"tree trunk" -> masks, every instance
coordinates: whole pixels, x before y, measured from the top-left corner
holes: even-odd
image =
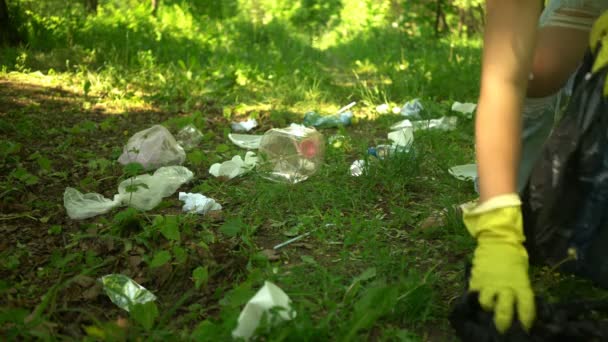
[[[157,15],[158,9],[160,4],[160,0],[151,0],[152,6],[152,15],[156,17]]]
[[[0,0],[0,46],[4,45],[8,45],[15,46],[21,42],[19,35],[9,14],[8,8],[7,4],[5,0]]]
[[[93,14],[97,14],[98,0],[85,0],[85,7],[87,11],[88,12]]]
[[[435,35],[438,36],[440,31],[440,27],[439,29],[440,24],[442,11],[441,6],[441,0],[437,0],[436,2],[435,25]]]

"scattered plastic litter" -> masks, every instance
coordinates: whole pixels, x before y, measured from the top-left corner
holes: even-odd
[[[253,119],[248,119],[248,120],[241,122],[232,122],[231,127],[234,132],[247,132],[258,126],[257,120]]]
[[[454,102],[451,108],[452,111],[461,112],[459,113],[467,114],[467,116],[472,116],[472,114],[475,110],[477,106],[477,104],[471,103],[462,103],[455,101],[457,102]]]
[[[209,170],[210,174],[216,177],[225,177],[231,179],[246,173],[252,170],[256,166],[258,162],[258,158],[255,153],[247,150],[244,161],[240,155],[235,156],[230,160],[226,161],[222,163],[216,163],[211,166]]]
[[[239,315],[237,326],[232,332],[233,338],[243,338],[247,341],[253,336],[265,313],[272,324],[282,321],[287,321],[295,318],[296,312],[291,309],[291,300],[284,291],[274,284],[266,280],[264,285],[246,305]],[[272,315],[273,311],[270,310],[274,308],[280,309],[276,311],[276,316]]]
[[[380,114],[385,114],[389,112],[390,111],[390,107],[387,103],[376,106],[376,111]]]
[[[262,135],[237,134],[230,133],[228,136],[231,141],[236,145],[242,148],[249,149],[258,149],[260,142],[262,138]]]
[[[392,141],[394,146],[398,146],[407,147],[411,145],[414,141],[414,137],[413,133],[414,129],[411,127],[407,127],[388,133],[388,139]]]
[[[451,175],[460,180],[467,181],[473,181],[477,176],[477,169],[476,164],[467,164],[451,167],[448,171]]]
[[[398,122],[394,124],[390,127],[391,131],[399,130],[401,129],[408,128],[412,128],[414,127],[412,123],[409,119],[405,119],[403,120]]]
[[[156,300],[156,296],[148,290],[134,281],[130,278],[121,274],[111,274],[101,277],[99,280],[102,284],[104,291],[111,301],[119,307],[127,311],[135,304],[144,304],[148,302]]]
[[[203,215],[211,211],[217,211],[222,209],[222,206],[214,200],[203,195],[199,193],[190,193],[180,192],[178,196],[179,200],[185,203],[181,209],[185,212],[194,213]]]
[[[405,146],[391,145],[383,144],[368,148],[368,154],[380,159],[384,159],[393,155],[396,153],[406,153],[410,151],[409,146]]]
[[[401,115],[410,117],[415,118],[419,117],[421,112],[424,108],[422,104],[418,98],[408,101],[401,109]]]
[[[136,133],[128,140],[118,161],[124,165],[131,163],[139,163],[146,169],[155,169],[162,166],[175,165],[180,165],[185,161],[186,155],[184,149],[177,142],[171,133],[164,127],[160,125],[155,125],[147,129]]]
[[[414,121],[413,124],[414,130],[435,129],[447,131],[453,130],[457,127],[458,117],[454,116],[447,116],[437,119]]]
[[[194,125],[190,124],[181,129],[176,136],[177,142],[181,145],[184,150],[190,150],[196,147],[203,139],[203,135]]]
[[[350,168],[351,176],[358,177],[364,174],[365,168],[366,165],[364,160],[356,160],[351,164]]]
[[[353,113],[348,110],[357,104],[353,102],[339,109],[336,114],[327,116],[323,116],[314,111],[308,112],[304,115],[303,124],[306,126],[312,126],[318,128],[326,128],[350,125],[352,121]]]
[[[172,195],[182,185],[192,179],[193,173],[185,167],[179,166],[168,166],[159,168],[153,175],[145,174],[130,178],[121,182],[118,187],[118,192],[112,200],[108,199],[97,193],[91,193],[83,194],[74,188],[68,187],[64,193],[64,203],[68,216],[72,219],[85,219],[106,213],[112,209],[124,205],[130,205],[140,210],[150,210],[157,206],[163,198]]]
[[[323,159],[325,148],[325,144],[323,136],[315,129],[292,123],[289,127],[281,129],[272,129],[266,132],[262,138],[259,149],[260,158],[259,169],[263,177],[275,181],[293,184],[306,180],[316,172],[320,167]]]

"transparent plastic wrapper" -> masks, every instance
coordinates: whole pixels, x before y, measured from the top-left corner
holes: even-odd
[[[522,196],[523,204],[522,208],[527,247],[531,262],[541,264],[560,265],[561,270],[590,279],[600,286],[608,288],[608,217],[607,213],[608,201],[608,96],[604,95],[608,70],[606,66],[592,73],[594,56],[588,53],[575,78],[575,86],[573,95],[561,120],[555,127],[534,167],[527,186]]]
[[[407,147],[411,145],[414,141],[413,128],[407,127],[388,133],[388,139],[392,141],[395,146]]]
[[[222,177],[226,178],[231,179],[246,173],[254,169],[258,162],[258,158],[254,152],[247,151],[244,160],[240,155],[235,156],[230,160],[226,161],[222,163],[216,163],[211,166],[209,170],[210,174],[216,177]]]
[[[300,125],[292,124],[291,126],[281,129],[272,129],[266,132],[262,138],[259,149],[259,161],[258,169],[263,177],[275,181],[294,184],[305,180],[318,171],[322,164],[325,148],[324,138],[317,130]]]
[[[64,193],[64,206],[66,209],[68,216],[72,219],[84,219],[107,213],[113,209],[121,205],[121,200],[119,196],[115,194],[114,199],[109,199],[98,193],[88,193],[84,194],[74,188],[67,187]]]
[[[190,124],[181,129],[178,133],[176,137],[178,144],[182,146],[184,150],[188,151],[198,146],[202,140],[203,136],[202,132],[195,127],[195,126]]]
[[[231,123],[231,127],[234,132],[247,132],[258,126],[258,122],[254,119],[248,119],[248,120],[240,122],[233,122]]]
[[[68,216],[72,219],[85,219],[109,212],[114,208],[125,205],[130,205],[140,210],[148,211],[154,208],[161,202],[162,198],[172,195],[180,186],[192,179],[193,173],[185,167],[179,166],[160,167],[153,175],[146,174],[130,178],[121,182],[118,187],[118,192],[111,201],[100,194],[94,193],[81,194],[78,190],[68,187],[64,193],[64,203]]]
[[[452,167],[447,171],[457,179],[465,181],[472,181],[476,179],[477,175],[477,168],[476,164],[467,164],[463,165],[460,165]]]
[[[184,150],[177,142],[171,133],[164,127],[160,125],[155,125],[147,129],[134,134],[128,141],[118,161],[124,165],[131,163],[139,163],[147,170],[170,165],[180,165],[185,161],[186,155]]]
[[[380,114],[385,114],[389,113],[391,109],[389,104],[386,103],[376,106],[375,110]]]
[[[157,299],[154,294],[125,275],[119,274],[110,274],[100,278],[99,280],[102,284],[104,291],[111,301],[119,307],[127,311],[135,304],[144,304],[151,301],[155,301]]]
[[[416,98],[414,99],[409,101],[405,103],[405,104],[401,109],[400,114],[401,112],[401,115],[410,117],[415,118],[419,118],[421,113],[424,108],[420,100],[421,99]]]
[[[157,206],[164,198],[170,196],[176,192],[178,188],[192,179],[193,173],[187,168],[180,166],[161,167],[152,175],[147,174],[138,176],[125,180],[119,184],[118,191],[120,197],[123,203],[145,211],[150,210]],[[131,192],[128,190],[135,190]]]
[[[471,117],[477,106],[477,104],[473,103],[461,103],[457,101],[455,102],[454,102],[451,108],[452,111],[460,112],[460,113],[464,114],[468,117]]]
[[[336,114],[332,115],[324,116],[314,111],[308,112],[304,115],[303,124],[306,126],[312,126],[318,128],[326,128],[344,126],[352,124],[353,113],[347,110],[356,105],[356,102],[352,102],[338,110]]]
[[[264,315],[273,323],[277,323],[290,320],[296,317],[296,312],[291,307],[291,301],[285,292],[273,283],[266,281],[263,286],[248,302],[239,315],[237,326],[232,332],[233,338],[241,338],[248,340],[253,336]],[[272,309],[276,310],[276,315],[272,315]]]
[[[454,116],[446,116],[436,119],[415,121],[411,124],[413,124],[414,130],[435,129],[449,131],[456,129],[458,121],[458,117]]]
[[[262,135],[239,134],[235,134],[231,133],[232,134],[228,134],[229,139],[236,145],[242,148],[249,149],[258,149],[262,136]]]
[[[351,176],[358,177],[363,175],[364,174],[366,165],[365,160],[356,160],[351,164],[350,168]]]
[[[190,193],[180,192],[178,196],[179,200],[184,202],[182,209],[184,212],[200,214],[202,215],[207,213],[211,211],[217,211],[222,209],[222,206],[214,200],[203,195],[199,193]]]

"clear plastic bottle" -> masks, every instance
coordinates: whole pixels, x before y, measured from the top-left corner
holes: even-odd
[[[258,169],[263,177],[276,181],[281,182],[294,184],[307,179],[319,169],[323,159],[325,148],[324,138],[316,129],[294,124],[290,126],[282,129],[271,129],[264,134],[260,142],[258,157]]]

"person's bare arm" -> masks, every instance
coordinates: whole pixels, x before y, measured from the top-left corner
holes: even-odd
[[[516,192],[516,178],[520,152],[521,110],[531,67],[541,3],[537,0],[487,0],[487,18],[484,39],[484,48],[482,65],[481,88],[476,123],[476,148],[480,186],[480,202],[499,195]]]

